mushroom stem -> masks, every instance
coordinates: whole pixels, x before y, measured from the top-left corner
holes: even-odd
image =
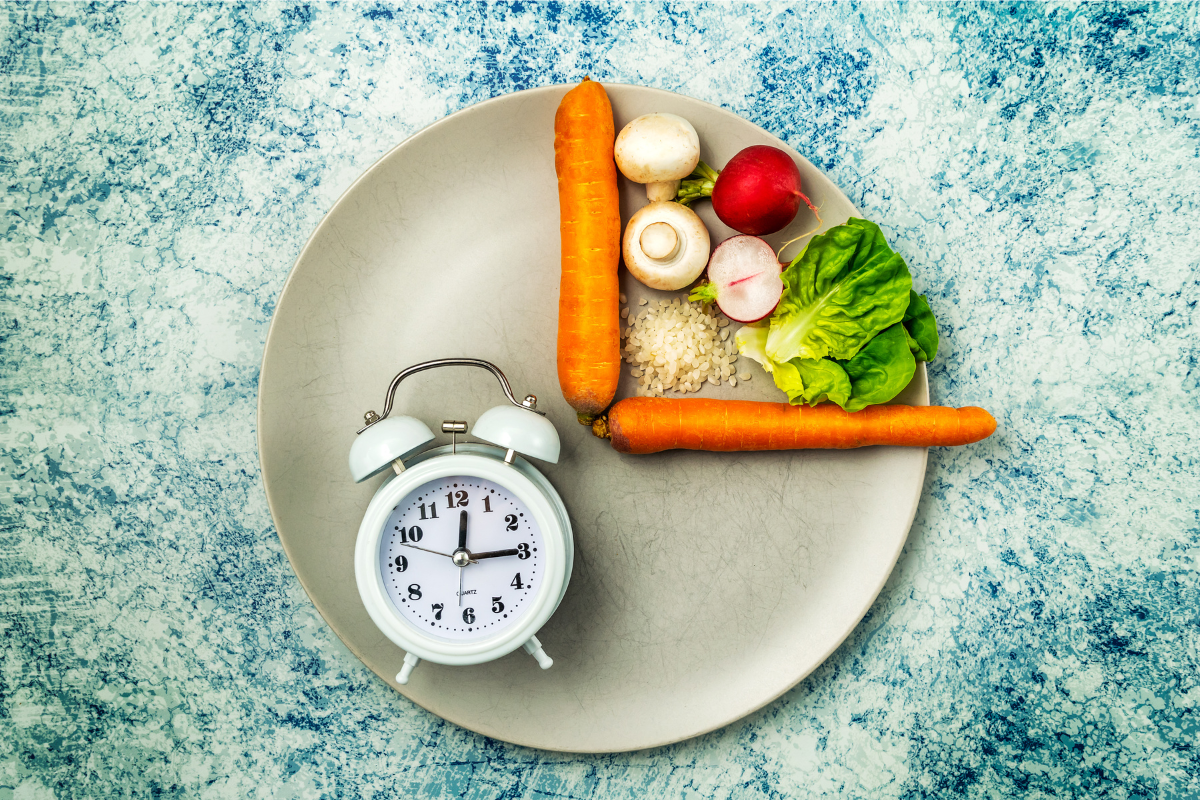
[[[648,257],[657,261],[665,261],[673,257],[679,251],[679,235],[675,228],[666,222],[655,222],[645,228],[640,237],[639,242],[642,250]]]
[[[680,185],[680,180],[670,180],[666,181],[658,181],[645,184],[649,202],[661,202],[674,200]]]

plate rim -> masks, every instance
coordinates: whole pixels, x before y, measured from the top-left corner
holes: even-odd
[[[584,749],[565,747],[549,747],[515,739],[503,738],[459,721],[446,718],[433,709],[416,700],[370,666],[358,648],[337,630],[295,566],[291,547],[280,531],[264,462],[263,435],[263,382],[278,320],[278,312],[294,282],[298,268],[334,214],[358,187],[398,151],[430,135],[461,116],[480,111],[487,106],[533,95],[567,91],[579,84],[563,83],[539,86],[499,95],[461,108],[429,124],[390,147],[357,176],[338,196],[325,212],[297,254],[277,295],[260,358],[255,420],[255,435],[261,483],[276,534],[295,576],[324,623],[371,674],[413,704],[445,721],[476,734],[526,748],[548,752],[602,754],[644,752],[696,738],[727,727],[763,709],[794,689],[829,659],[859,626],[886,586],[908,541],[921,499],[928,470],[928,448],[922,448],[920,478],[907,516],[904,531],[889,559],[891,566],[855,615],[856,621],[813,662],[812,666],[775,694],[731,717],[704,728],[652,743],[613,749]],[[788,143],[756,123],[715,104],[677,92],[637,84],[597,81],[603,87],[618,87],[696,102],[738,124],[749,124],[820,173],[856,213],[862,213],[829,176]],[[930,405],[928,378],[924,362],[917,362],[924,385],[923,404]]]

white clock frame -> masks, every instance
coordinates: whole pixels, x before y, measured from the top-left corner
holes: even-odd
[[[384,482],[369,504],[358,533],[355,552],[355,575],[362,601],[373,622],[392,641],[407,652],[405,667],[396,679],[404,684],[419,659],[450,665],[471,665],[497,659],[524,645],[544,669],[554,663],[544,653],[535,635],[557,608],[567,588],[573,564],[573,539],[569,519],[561,499],[545,477],[525,460],[515,456],[506,464],[504,449],[478,444],[461,444],[454,453],[449,446],[435,448],[411,458],[404,471]],[[529,509],[542,534],[545,549],[543,578],[539,589],[520,619],[505,630],[481,640],[467,643],[448,641],[425,633],[403,618],[387,594],[379,561],[380,544],[390,514],[413,490],[430,481],[458,475],[483,478],[502,486]]]
[[[443,358],[416,364],[398,372],[389,385],[382,415],[369,410],[348,455],[350,471],[355,482],[361,482],[391,467],[396,474],[380,485],[361,522],[355,550],[355,574],[360,596],[372,621],[392,641],[407,651],[403,667],[394,679],[404,685],[421,659],[449,665],[477,664],[499,658],[521,646],[546,670],[554,664],[534,635],[557,609],[570,579],[573,563],[573,537],[567,510],[549,481],[517,453],[557,464],[560,452],[560,439],[553,425],[538,408],[534,394],[517,401],[504,374],[493,363],[473,358]],[[381,540],[390,514],[413,490],[430,481],[452,476],[479,477],[504,487],[529,510],[542,535],[545,567],[539,590],[518,619],[504,630],[474,642],[454,642],[432,636],[405,620],[385,590],[379,556]],[[417,453],[435,437],[426,424],[410,416],[389,417],[400,382],[422,371],[453,366],[485,368],[497,378],[510,405],[494,407],[480,416],[471,430],[473,436],[501,447],[476,444],[457,445],[456,435],[468,432],[465,421],[443,420],[442,431],[452,435],[452,444]],[[455,562],[470,551],[455,551]]]

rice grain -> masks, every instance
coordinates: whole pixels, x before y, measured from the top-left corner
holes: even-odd
[[[626,363],[633,365],[631,375],[638,379],[638,395],[660,396],[666,391],[672,390],[685,393],[698,391],[705,382],[719,387],[725,378],[730,386],[736,386],[737,380],[733,378],[734,342],[729,339],[728,320],[699,305],[683,301],[676,297],[671,301],[663,300],[647,304],[645,297],[638,301],[644,307],[636,314],[629,313],[622,352]]]

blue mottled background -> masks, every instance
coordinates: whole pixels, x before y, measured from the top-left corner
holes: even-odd
[[[0,264],[0,800],[94,797],[511,797],[1182,798],[1200,796],[1200,524],[1198,316],[1200,245],[1200,9],[1195,5],[405,5],[124,5],[8,3],[0,7],[0,176],[4,189]],[[827,172],[903,253],[939,315],[944,347],[929,374],[937,401],[989,406],[1001,427],[983,446],[931,453],[925,498],[899,566],[866,620],[828,662],[780,701],[722,731],[654,752],[592,757],[533,752],[482,738],[428,715],[382,684],[339,643],[312,608],[283,555],[261,489],[255,439],[256,384],[265,332],[289,267],[318,221],[349,182],[396,142],[450,112],[504,93],[581,77],[662,87],[724,106],[778,134]]]

